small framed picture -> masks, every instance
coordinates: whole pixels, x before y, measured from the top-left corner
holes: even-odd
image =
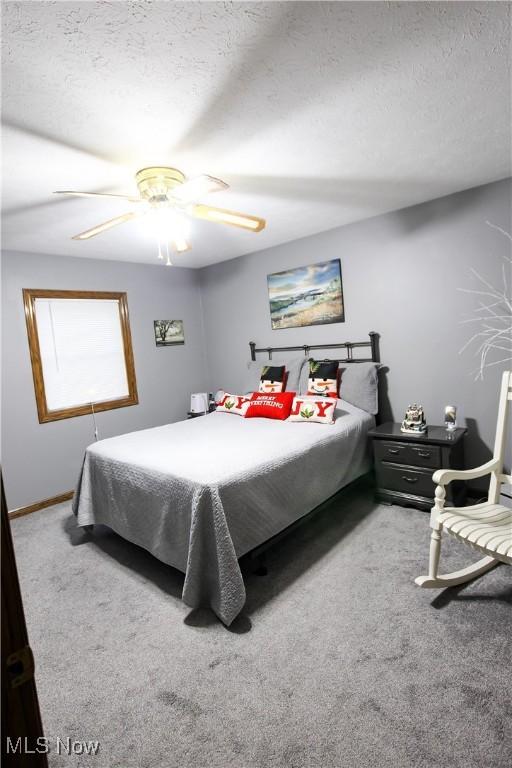
[[[167,346],[184,345],[184,329],[182,320],[154,320],[154,326],[155,340],[156,346]]]

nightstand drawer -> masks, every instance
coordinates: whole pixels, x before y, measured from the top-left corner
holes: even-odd
[[[432,472],[425,470],[415,469],[411,467],[385,462],[377,465],[376,469],[377,477],[377,487],[386,489],[434,499],[435,489],[435,485],[432,480]]]
[[[442,467],[441,458],[441,452],[439,446],[417,444],[413,443],[402,443],[395,441],[391,441],[375,440],[375,455],[380,461],[408,464],[413,466],[424,467],[435,469]]]

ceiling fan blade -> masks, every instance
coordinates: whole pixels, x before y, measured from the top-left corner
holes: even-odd
[[[126,200],[132,202],[141,202],[141,199],[138,197],[134,197],[126,195],[106,193],[83,192],[75,191],[59,190],[54,192],[54,194],[58,194],[82,197],[95,197],[106,198],[121,199]]]
[[[131,220],[140,215],[139,212],[128,212],[85,231],[72,237],[75,240],[83,240],[88,239],[118,225]]]
[[[191,179],[173,188],[171,195],[182,202],[192,202],[198,200],[207,194],[228,189],[229,185],[220,179],[206,175],[202,175]]]
[[[254,232],[258,232],[265,228],[267,222],[263,219],[258,217],[229,210],[217,208],[205,205],[192,205],[189,210],[190,214],[195,217],[217,223],[221,223],[245,229]]]
[[[181,237],[182,238],[174,238],[173,242],[176,252],[181,253],[191,250],[191,246],[185,238]]]

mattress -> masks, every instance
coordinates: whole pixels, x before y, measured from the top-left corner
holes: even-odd
[[[233,414],[215,412],[199,418],[101,440],[87,448],[73,505],[79,526],[103,523],[128,540],[143,547],[163,562],[185,572],[183,600],[192,607],[208,604],[225,624],[230,625],[245,603],[245,590],[238,559],[310,511],[350,482],[370,470],[366,432],[374,425],[374,417],[344,401],[338,401],[335,424],[297,423],[260,418],[246,419]]]

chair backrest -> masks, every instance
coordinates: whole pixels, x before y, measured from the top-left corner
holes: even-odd
[[[489,491],[489,502],[498,503],[500,492],[500,482],[509,481],[509,476],[502,475],[505,449],[507,418],[509,409],[509,405],[512,400],[512,371],[505,371],[502,376],[498,412],[496,432],[493,458],[499,460],[499,466],[496,472],[492,473]]]

